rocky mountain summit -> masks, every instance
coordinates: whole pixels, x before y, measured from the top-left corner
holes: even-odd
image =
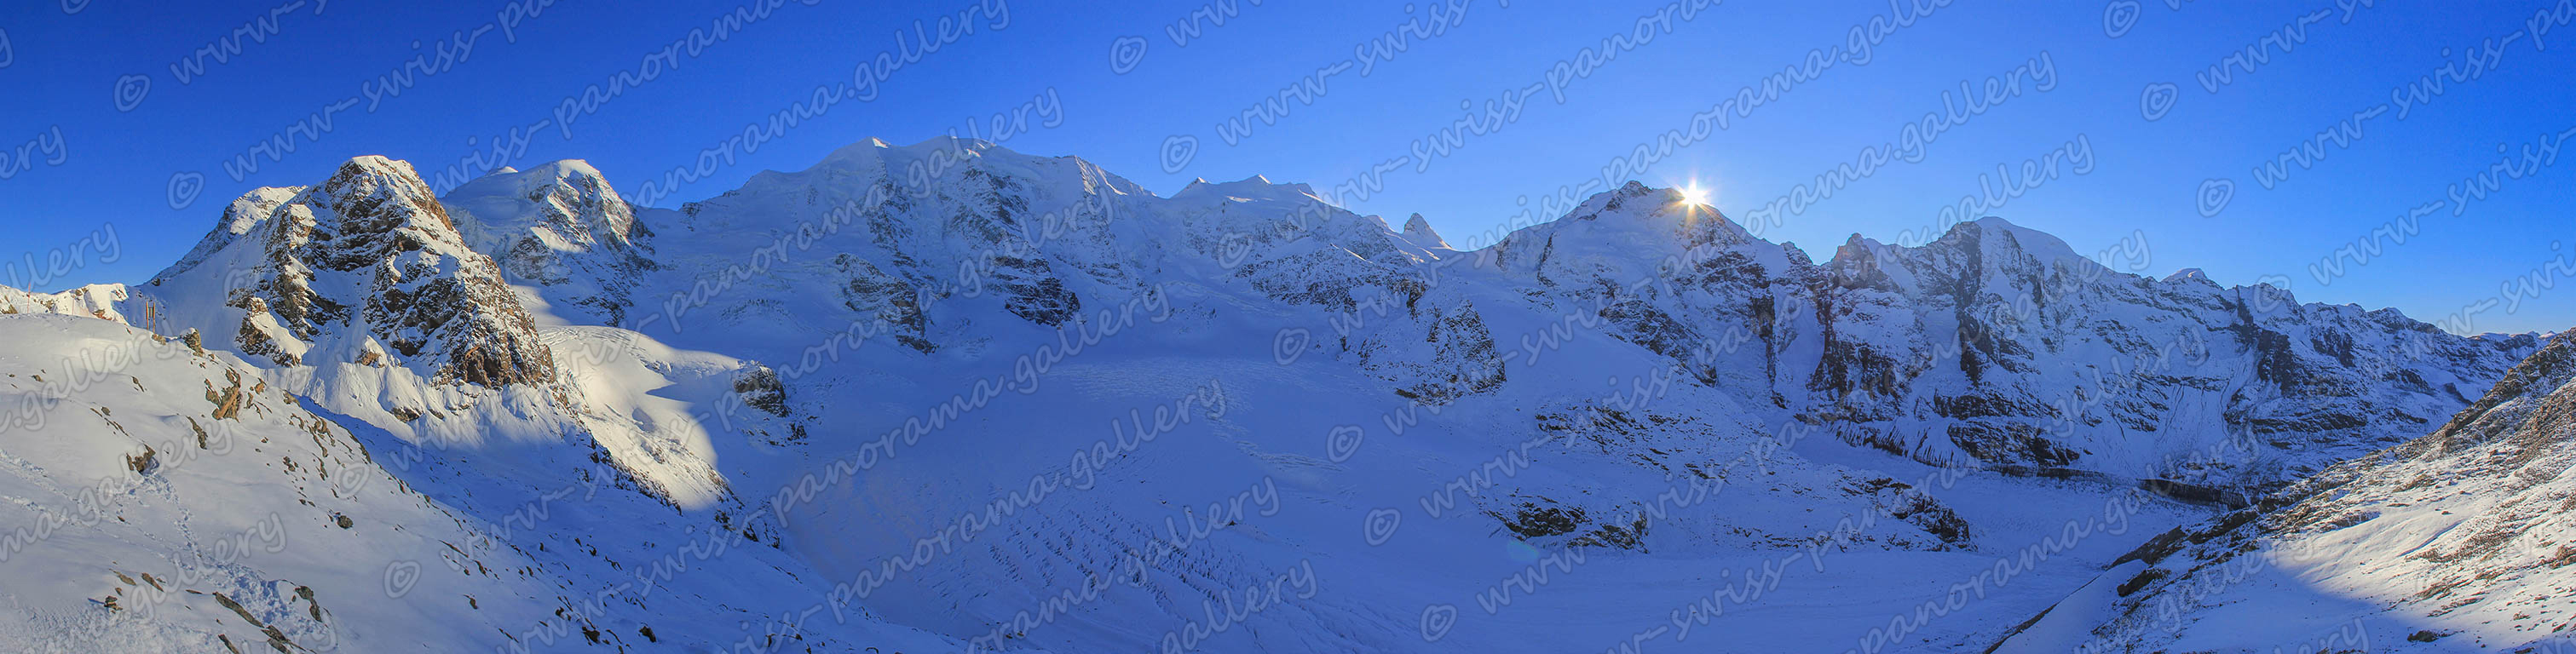
[[[168,286],[175,307],[197,297],[216,297],[241,317],[206,330],[228,339],[242,353],[286,366],[335,362],[410,366],[435,382],[454,381],[490,387],[548,381],[555,375],[551,355],[535,336],[532,319],[509,289],[492,257],[468,248],[453,219],[409,164],[378,157],[359,157],[344,164],[327,180],[313,187],[260,189],[230,203],[216,228],[187,257],[155,277],[150,286]]]

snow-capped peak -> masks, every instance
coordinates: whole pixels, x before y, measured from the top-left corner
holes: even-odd
[[[2170,283],[2186,280],[2197,280],[2208,281],[2208,277],[2202,269],[2194,267],[2181,269],[2165,277],[2162,281]]]
[[[1923,248],[1956,247],[1971,242],[1996,253],[2016,253],[2036,259],[2043,269],[2052,268],[2060,261],[2090,261],[2078,254],[2062,240],[2050,234],[2018,226],[2000,217],[1989,216],[1957,224],[1933,242],[1926,244]]]
[[[1427,248],[1444,249],[1450,248],[1449,244],[1435,231],[1422,214],[1414,212],[1403,226],[1403,235],[1417,245]]]
[[[581,159],[565,159],[542,164],[531,170],[534,176],[555,179],[605,178],[603,174],[588,162]]]
[[[1211,198],[1220,198],[1238,201],[1255,201],[1270,200],[1294,202],[1324,201],[1307,183],[1275,183],[1259,174],[1234,182],[1212,183],[1199,178],[1170,197],[1174,200],[1203,200]]]
[[[1695,219],[1714,216],[1714,212],[1703,212],[1687,203],[1685,194],[1679,189],[1650,187],[1631,179],[1618,189],[1597,193],[1577,205],[1568,215],[1576,220],[1594,220],[1611,213],[1627,215],[1659,223],[1670,222],[1677,224],[1684,218]],[[1726,231],[1741,234],[1742,230],[1720,216],[1717,222],[1728,223]]]
[[[653,266],[643,258],[651,232],[597,169],[584,160],[570,159],[541,164],[527,171],[490,175],[458,187],[440,200],[457,223],[460,234],[473,250],[491,255],[512,281],[561,288],[568,304],[597,311],[607,323],[621,320],[635,275]]]
[[[346,160],[337,170],[336,175],[346,176],[355,173],[363,173],[395,177],[407,175],[417,178],[417,173],[407,161],[396,160],[380,155],[358,155]]]
[[[963,138],[942,134],[908,145],[895,145],[878,137],[869,137],[832,151],[807,171],[832,170],[868,170],[884,166],[889,157],[907,160],[919,160],[932,157],[943,158],[948,162],[939,165],[944,170],[966,160],[980,158],[989,153],[1017,154],[989,141],[972,138]]]

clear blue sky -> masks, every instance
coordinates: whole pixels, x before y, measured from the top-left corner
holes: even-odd
[[[898,47],[896,31],[965,14],[975,30],[884,75],[874,100],[847,100],[655,203],[666,206],[719,194],[761,169],[801,170],[834,148],[872,136],[909,144],[1053,92],[1062,123],[1003,141],[1023,153],[1079,155],[1165,194],[1194,178],[1344,181],[1463,117],[1459,104],[1546,82],[1549,69],[1666,5],[1641,1],[1469,3],[1464,18],[1392,56],[1330,76],[1324,94],[1228,147],[1215,126],[1409,21],[1428,22],[1429,3],[1235,2],[1236,15],[1180,47],[1164,29],[1207,2],[1038,3],[791,1],[692,58],[646,60],[740,4],[564,0],[475,40],[468,59],[437,67],[436,43],[496,22],[516,3],[335,0],[157,3],[0,0],[0,226],[0,278],[53,290],[87,282],[143,280],[195,244],[229,199],[255,186],[312,184],[349,155],[384,154],[431,171],[489,147],[496,134],[551,118],[567,97],[621,74],[654,73],[563,130],[539,129],[513,164],[587,158],[628,193],[828,84],[848,83],[855,65]],[[2532,273],[2575,287],[2550,261],[2576,262],[2576,162],[2519,164],[2484,200],[2450,201],[2451,188],[2503,161],[2498,147],[2554,147],[2576,118],[2576,27],[2536,16],[2549,2],[2381,2],[2347,12],[2330,3],[1956,1],[1884,34],[1865,65],[1844,58],[1634,177],[1653,185],[1704,185],[1722,210],[1740,219],[1942,107],[1942,95],[2047,54],[2054,80],[1939,131],[1918,162],[1889,162],[1765,232],[1825,257],[1852,232],[1887,241],[1928,228],[2002,163],[2015,168],[2083,135],[2095,166],[2082,176],[2066,170],[1990,213],[2061,236],[2088,256],[2144,232],[2149,275],[2197,266],[2225,285],[2284,278],[2302,300],[2396,307],[2424,321],[2466,315],[2469,331],[2559,330],[2576,324],[2576,287],[2512,294],[2503,284]],[[1518,204],[1600,176],[1603,165],[1787,67],[1851,43],[1854,27],[1916,14],[1916,3],[1728,0],[1569,81],[1562,104],[1543,86],[1500,131],[1466,137],[1453,155],[1395,172],[1355,210],[1395,217],[1420,212],[1455,242],[1511,220]],[[2392,219],[2439,200],[2415,236],[2325,284],[2308,267]],[[292,123],[353,98],[324,133],[235,181],[220,164]],[[2266,190],[2252,169],[2349,118],[2361,135]],[[25,266],[113,225],[117,261],[90,261],[63,279],[29,274]],[[266,36],[182,83],[173,62],[286,6]],[[438,71],[369,109],[368,86],[422,52]],[[2399,112],[2391,92],[2445,67],[2479,73]],[[2212,92],[2194,76],[2252,46],[2269,56]],[[1185,169],[1165,173],[1161,146],[1183,133],[1201,140]],[[2235,193],[2213,217],[2199,211],[2198,191],[2212,178],[2232,179]],[[2154,122],[2142,117],[2142,95],[2154,83],[2176,84],[2171,106]],[[173,175],[203,174],[204,188],[184,209],[172,209]],[[1127,74],[1113,72],[1113,44],[1130,35],[1147,43]],[[142,93],[117,96],[125,75],[151,79]],[[2308,17],[2303,35],[2265,38]]]

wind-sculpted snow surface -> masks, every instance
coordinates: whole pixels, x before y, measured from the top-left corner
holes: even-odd
[[[8,339],[41,432],[0,433],[0,496],[47,520],[15,561],[63,562],[63,573],[0,589],[31,616],[0,630],[0,645],[44,643],[79,625],[112,624],[127,644],[381,649],[771,651],[1597,651],[1625,646],[1771,652],[1980,649],[2088,582],[2146,537],[2431,427],[2494,385],[2537,339],[2454,336],[2388,311],[2300,304],[2270,286],[2222,288],[2196,275],[2144,278],[2145,241],[2087,258],[2043,234],[1989,217],[1911,249],[1854,237],[1821,263],[1667,191],[1631,183],[1478,251],[1457,251],[1416,214],[1401,229],[1259,177],[1156,194],[1078,158],[1025,156],[981,141],[942,138],[902,147],[871,140],[675,211],[634,207],[578,160],[498,172],[434,200],[407,164],[363,156],[314,187],[256,190],[231,203],[202,244],[150,284],[38,295],[0,289],[1,329],[88,334],[44,348],[96,349],[131,340],[182,361],[65,380]],[[276,512],[293,564],[226,563],[224,613],[135,614],[134,560],[177,560]],[[97,511],[65,512],[99,481],[170,479],[160,435],[188,419],[286,425],[250,456],[191,463],[251,490],[177,485],[152,503],[123,490]],[[385,477],[368,488],[315,494],[325,464],[333,482]],[[112,559],[87,555],[70,541],[117,543]]]

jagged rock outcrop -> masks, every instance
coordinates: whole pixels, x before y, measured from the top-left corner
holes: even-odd
[[[492,259],[469,248],[446,210],[408,164],[370,155],[345,162],[328,180],[311,187],[258,189],[229,204],[218,227],[183,260],[155,277],[149,292],[208,333],[231,334],[237,349],[284,366],[356,361],[369,351],[388,354],[432,380],[490,386],[549,382],[555,377],[552,356],[536,336],[533,322]]]

